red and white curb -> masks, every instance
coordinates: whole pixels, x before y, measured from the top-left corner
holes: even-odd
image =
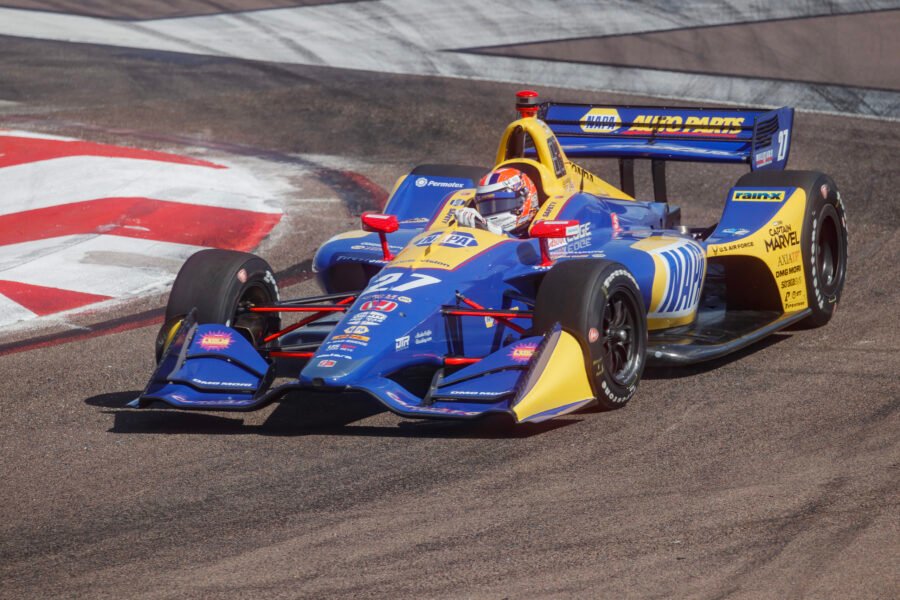
[[[230,157],[227,165],[178,155],[24,132],[0,130],[0,327],[93,306],[105,302],[117,302],[166,289],[184,260],[203,246],[249,250],[256,247],[280,221],[282,201],[295,189],[283,178],[267,173],[265,177],[257,176],[259,165],[236,164]]]

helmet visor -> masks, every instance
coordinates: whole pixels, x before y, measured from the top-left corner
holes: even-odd
[[[499,190],[501,191],[487,193],[476,196],[475,201],[479,211],[485,217],[499,213],[516,211],[520,207],[522,200],[519,195],[510,190]]]

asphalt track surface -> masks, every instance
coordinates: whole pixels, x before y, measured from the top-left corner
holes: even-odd
[[[124,330],[0,355],[3,384],[0,417],[0,597],[311,597],[897,598],[900,539],[900,296],[899,123],[801,113],[796,118],[791,164],[830,173],[843,191],[850,228],[850,262],[845,294],[833,321],[824,329],[781,334],[738,355],[700,368],[647,373],[636,397],[625,409],[606,413],[588,410],[538,426],[513,428],[503,422],[427,423],[405,420],[361,400],[308,400],[244,415],[127,409],[151,372],[156,324],[137,328],[161,306],[159,297],[107,318]],[[296,153],[335,154],[368,165],[364,175],[384,187],[417,162],[489,163],[511,111],[514,86],[299,67],[5,38],[0,39],[1,96],[21,103],[3,113],[5,125],[160,149],[205,146],[286,158]],[[379,194],[349,188],[326,179],[307,182],[347,201],[287,211],[280,234],[265,242],[260,252],[295,282],[289,293],[314,292],[303,270],[316,245],[332,233],[358,225],[352,212],[379,202]],[[715,223],[725,191],[743,169],[678,164],[670,169],[670,197],[681,199],[687,224]],[[578,92],[542,89],[544,97],[584,101]],[[636,101],[640,99],[591,94],[589,101]]]

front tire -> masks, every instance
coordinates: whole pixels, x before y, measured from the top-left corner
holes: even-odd
[[[280,329],[280,318],[277,313],[239,313],[238,308],[253,305],[267,305],[277,301],[279,294],[273,270],[264,259],[249,253],[217,249],[201,250],[189,257],[178,273],[172,288],[166,308],[165,321],[157,337],[156,346],[156,356],[159,361],[185,316],[196,308],[196,319],[199,324],[215,323],[231,327],[243,333],[255,344],[260,344],[267,335]]]
[[[537,296],[534,317],[534,331],[541,333],[548,331],[557,323],[580,342],[585,359],[585,365],[594,394],[601,408],[608,410],[624,406],[634,395],[646,362],[647,327],[646,312],[638,286],[630,272],[622,264],[604,260],[574,259],[561,262],[553,266],[541,283]]]

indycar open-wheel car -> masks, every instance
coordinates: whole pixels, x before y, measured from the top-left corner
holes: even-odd
[[[455,212],[473,206],[475,182],[491,168],[454,165],[423,165],[398,180],[382,213],[363,213],[361,229],[334,236],[319,247],[312,262],[323,295],[282,300],[273,271],[263,259],[247,253],[207,249],[189,258],[176,279],[156,343],[158,366],[133,407],[159,402],[186,409],[251,410],[283,398],[300,401],[308,392],[364,393],[404,416],[464,419],[503,413],[520,423],[546,420],[595,402],[605,409],[621,407],[634,396],[646,363],[679,366],[722,357],[782,329],[824,326],[834,314],[847,272],[847,230],[844,203],[832,179],[815,171],[785,171],[792,135],[793,109],[668,108],[541,103],[532,92],[518,97],[520,116],[504,130],[493,166],[522,170],[536,185],[541,206],[526,235],[515,237],[459,225]],[[678,160],[749,164],[751,171],[726,192],[721,218],[713,225],[683,226],[680,209],[667,200],[665,163]],[[614,186],[572,161],[576,158],[612,158],[619,162],[621,181]],[[653,174],[653,201],[634,198],[634,161],[648,160]],[[289,382],[272,387],[276,377],[287,377]]]

